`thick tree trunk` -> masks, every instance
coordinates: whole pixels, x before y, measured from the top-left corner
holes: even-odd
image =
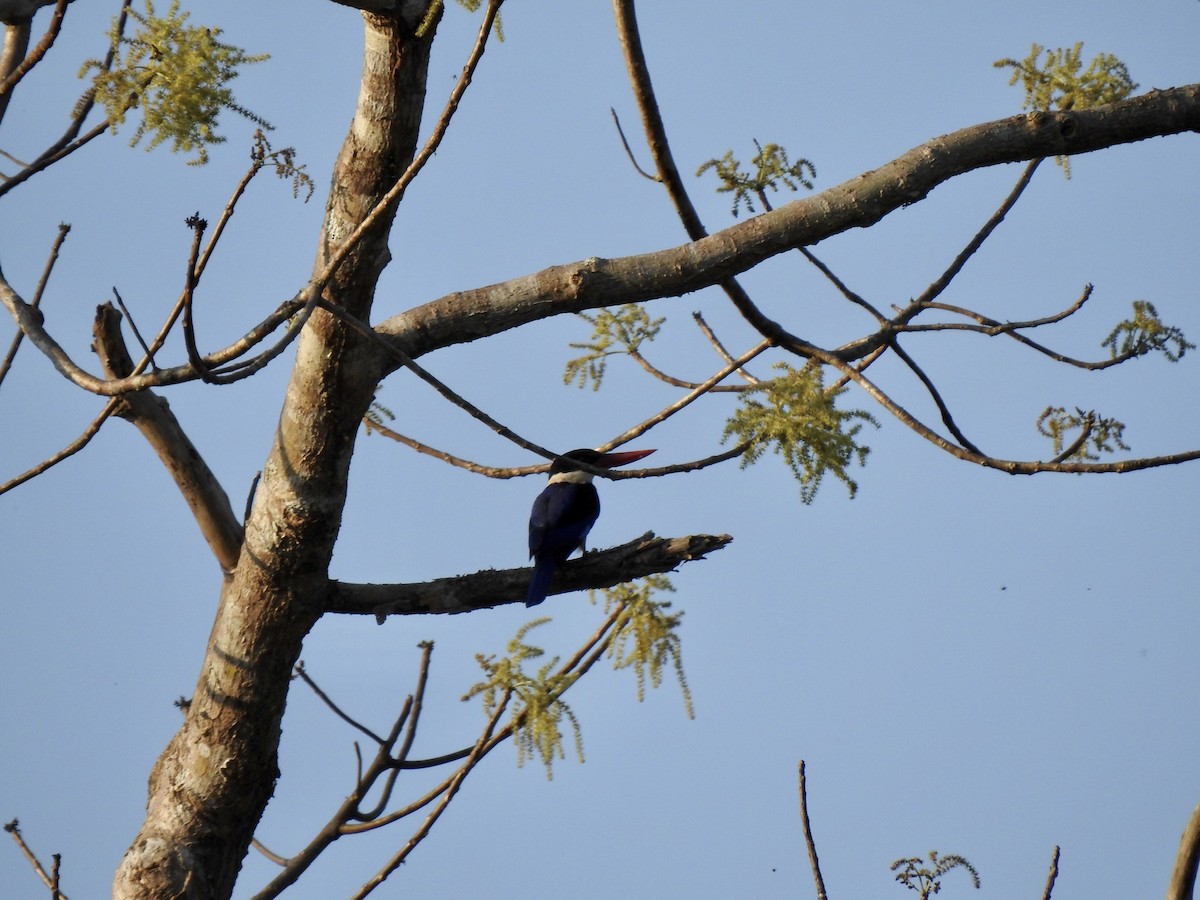
[[[318,309],[298,340],[296,360],[272,447],[246,525],[238,564],[226,581],[197,687],[183,725],[150,773],[147,818],[115,875],[115,898],[221,898],[230,896],[255,828],[275,786],[281,723],[292,669],[304,638],[325,608],[329,588],[328,567],[343,511],[349,465],[356,433],[384,367],[377,349],[334,317]],[[413,20],[367,13],[362,83],[356,114],[335,168],[316,268],[367,215],[414,155],[423,101],[432,31],[419,38],[413,31],[422,9]],[[325,288],[326,299],[368,319],[375,283],[389,258],[386,244],[392,217],[387,214],[356,248]]]

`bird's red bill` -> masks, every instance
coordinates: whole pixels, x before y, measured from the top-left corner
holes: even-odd
[[[620,466],[637,461],[655,452],[655,449],[614,452],[605,453],[597,463],[598,466],[609,468]]]

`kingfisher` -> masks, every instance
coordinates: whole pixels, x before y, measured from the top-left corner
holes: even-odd
[[[529,556],[534,559],[534,570],[526,601],[527,608],[540,604],[548,594],[552,577],[567,557],[577,549],[586,550],[585,541],[600,512],[599,495],[593,483],[593,474],[579,469],[579,463],[599,468],[611,468],[633,462],[653,453],[654,449],[606,453],[590,449],[577,449],[557,457],[553,460],[547,485],[534,502],[529,523]]]

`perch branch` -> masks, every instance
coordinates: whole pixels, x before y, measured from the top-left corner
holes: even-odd
[[[524,601],[532,569],[524,568],[491,570],[415,584],[357,584],[332,581],[326,612],[376,616],[381,622],[387,615],[436,614],[454,614]],[[602,551],[593,551],[566,563],[554,580],[551,592],[555,594],[607,587],[638,578],[672,571],[684,562],[701,559],[732,541],[729,535],[697,535],[675,538],[658,538],[648,533],[628,543]]]

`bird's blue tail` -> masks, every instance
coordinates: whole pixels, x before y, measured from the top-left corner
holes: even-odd
[[[549,591],[550,583],[558,567],[558,563],[552,559],[544,557],[540,557],[535,560],[534,571],[525,603],[528,608],[540,604],[546,597]]]

